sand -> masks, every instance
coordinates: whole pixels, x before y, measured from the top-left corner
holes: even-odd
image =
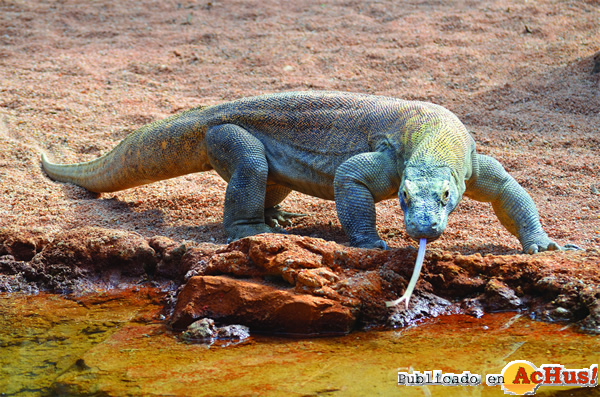
[[[146,237],[161,235],[177,240],[226,243],[221,221],[225,184],[214,172],[190,175],[98,197],[76,186],[50,181],[41,170],[39,158],[42,151],[58,162],[88,161],[104,153],[137,127],[197,105],[217,103],[245,96],[294,90],[343,90],[435,102],[455,112],[476,138],[479,152],[495,156],[534,198],[547,233],[560,244],[573,243],[587,249],[600,245],[600,73],[593,73],[600,44],[600,9],[598,1],[410,1],[298,1],[285,5],[275,1],[142,1],[48,2],[7,0],[0,2],[0,226],[5,230],[31,229],[50,238],[60,231],[86,226],[135,231]],[[511,254],[521,251],[519,242],[501,226],[489,205],[464,199],[451,217],[445,234],[430,247],[463,253]],[[347,243],[336,216],[334,203],[294,193],[282,203],[286,210],[310,215],[295,221],[289,232]],[[398,201],[390,200],[377,205],[379,232],[392,248],[416,244],[406,236]]]

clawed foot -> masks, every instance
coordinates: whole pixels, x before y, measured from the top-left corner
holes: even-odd
[[[229,243],[247,237],[264,233],[273,233],[286,234],[286,231],[281,226],[291,226],[291,219],[307,216],[303,214],[292,213],[280,210],[279,204],[271,208],[265,209],[264,213],[265,223],[259,223],[255,221],[248,223],[244,220],[238,220],[234,222],[228,227],[226,225],[227,239],[227,243]]]
[[[292,213],[280,210],[280,205],[276,205],[273,207],[265,209],[265,223],[271,227],[276,228],[284,226],[291,226],[292,224],[291,220],[295,218],[304,217],[308,215],[304,214]]]
[[[357,243],[352,244],[352,246],[359,248],[374,249],[389,250],[390,249],[384,241],[380,239],[372,241],[371,240],[363,242]]]
[[[246,224],[244,225],[237,225],[234,227],[226,229],[227,233],[227,244],[243,238],[264,233],[270,233],[279,232],[264,224]]]
[[[528,254],[535,254],[540,252],[549,251],[563,251],[578,250],[582,249],[576,245],[572,244],[567,244],[562,247],[556,243],[550,240],[546,242],[542,243],[535,244],[537,243],[532,244],[524,251]]]

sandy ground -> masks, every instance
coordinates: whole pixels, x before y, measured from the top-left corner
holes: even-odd
[[[480,152],[496,157],[533,196],[548,234],[562,244],[571,242],[587,249],[600,246],[600,136],[600,73],[594,73],[594,56],[600,49],[600,3],[596,1],[318,1],[299,0],[283,5],[273,0],[249,1],[62,1],[0,0],[0,228],[32,228],[50,236],[67,229],[88,225],[136,231],[145,236],[163,235],[178,240],[225,243],[225,235],[220,223],[225,184],[214,172],[190,175],[97,198],[79,187],[50,181],[40,169],[39,156],[43,150],[59,162],[85,161],[103,154],[135,128],[190,107],[264,93],[312,89],[353,91],[435,102],[455,112],[473,133]],[[465,253],[515,253],[521,246],[500,224],[489,206],[465,198],[450,220],[446,233],[432,247]],[[283,202],[284,209],[311,215],[296,222],[290,232],[346,242],[332,203],[294,193]],[[409,245],[397,199],[378,204],[378,224],[381,235],[394,247]]]

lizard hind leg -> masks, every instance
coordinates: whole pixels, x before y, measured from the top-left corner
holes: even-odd
[[[293,213],[282,210],[279,204],[286,198],[291,191],[291,189],[283,186],[272,183],[267,185],[265,201],[264,208],[265,206],[265,220],[266,224],[281,231],[280,226],[292,226],[292,219],[306,216],[305,214]]]
[[[263,233],[269,233],[275,231],[265,223],[265,196],[267,187],[268,165],[265,154],[265,148],[261,141],[239,126],[230,124],[225,124],[208,128],[206,135],[206,144],[210,163],[220,176],[228,182],[225,197],[223,216],[223,224],[229,242],[245,237]]]

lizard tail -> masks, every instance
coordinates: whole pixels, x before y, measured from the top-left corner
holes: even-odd
[[[55,164],[50,162],[44,153],[41,158],[42,168],[50,178],[57,181],[73,183],[93,192],[113,192],[195,172],[212,170],[208,160],[204,138],[207,126],[200,114],[202,108],[196,108],[175,116],[146,125],[133,132],[124,139],[112,150],[99,158],[86,162],[71,164]]]

